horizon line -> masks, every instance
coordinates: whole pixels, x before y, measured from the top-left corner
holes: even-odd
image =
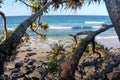
[[[68,14],[63,14],[65,15],[61,14],[63,15],[57,14],[59,15],[54,14],[56,15],[53,15],[49,14],[51,15],[47,14],[43,14],[42,16],[68,16],[66,15],[71,16],[110,16],[108,15],[93,15],[95,14],[91,15],[92,14],[88,15],[90,14],[86,15],[80,15]],[[30,15],[6,15],[7,17],[12,16],[32,16]]]

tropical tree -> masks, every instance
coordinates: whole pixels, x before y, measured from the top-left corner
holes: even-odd
[[[4,72],[3,73],[4,69],[3,71],[4,67],[4,66],[3,62],[7,60],[5,59],[9,59],[5,57],[10,57],[12,54],[12,50],[15,50],[20,41],[20,40],[25,33],[27,29],[29,26],[29,24],[30,26],[32,22],[33,23],[36,19],[37,21],[37,18],[43,14],[43,12],[47,10],[47,8],[54,2],[47,2],[44,6],[44,7],[39,10],[39,11],[32,15],[27,19],[21,23],[11,35],[10,37],[9,37],[4,41],[0,44],[0,74],[3,74]]]
[[[4,32],[5,37],[3,38],[6,39],[7,37],[7,30],[6,23],[6,19],[5,14],[1,11],[0,10],[0,14],[3,20],[3,24]],[[1,5],[2,1],[3,0],[0,0],[0,5]],[[0,7],[1,7],[1,6],[0,6]]]
[[[120,0],[104,0],[109,14],[109,18],[110,17],[115,29],[118,36],[120,42]]]
[[[4,33],[5,37],[4,36],[4,41],[6,39],[8,35],[7,32],[6,22],[6,18],[3,12],[0,11],[0,14],[3,20]]]
[[[45,40],[46,39],[46,35],[45,35],[48,28],[48,24],[46,25],[43,23],[48,23],[46,21],[42,22],[40,22],[40,17],[42,16],[38,16],[38,19],[33,22],[30,26],[30,29],[38,35],[39,35],[41,39]],[[47,1],[48,0],[16,0],[16,2],[19,1],[23,3],[28,7],[30,8],[31,14],[34,14],[44,6]],[[46,11],[48,10],[44,11],[44,13],[48,12]],[[44,26],[42,25],[44,24]]]

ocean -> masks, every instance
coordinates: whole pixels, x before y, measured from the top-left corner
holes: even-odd
[[[94,31],[102,27],[101,25],[104,24],[111,24],[111,22],[109,16],[96,16],[80,15],[45,15],[41,17],[41,22],[44,21],[48,22],[49,29],[46,34],[49,37],[53,37],[64,38],[69,36],[69,34],[73,34],[83,31]],[[10,29],[15,29],[21,22],[29,17],[30,16],[9,16],[5,17],[7,18],[7,28]],[[109,29],[108,31],[101,33],[103,34],[98,35],[98,37],[115,37],[116,35],[115,30],[114,32],[114,28]],[[31,32],[32,31],[27,31],[27,33],[31,36],[36,36],[36,34]],[[0,29],[2,29],[2,20],[0,17]]]

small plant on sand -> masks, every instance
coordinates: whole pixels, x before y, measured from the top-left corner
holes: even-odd
[[[112,54],[111,53],[108,48],[105,48],[104,45],[97,44],[96,46],[96,50],[100,52],[103,56],[107,56]]]
[[[106,48],[102,45],[101,45],[96,42],[95,43],[95,51],[94,49],[95,53],[96,53],[100,55],[105,57],[106,56],[111,54],[111,52],[107,49],[109,48]],[[87,47],[85,51],[87,53],[93,53],[93,46],[91,42]]]
[[[64,54],[64,50],[63,45],[58,43],[57,45],[56,43],[51,46],[52,50],[51,52],[50,50],[50,52],[47,56],[49,63],[48,68],[49,68],[51,72],[57,71],[57,62]]]
[[[94,45],[91,43],[88,45],[85,51],[85,53],[91,53],[95,52],[96,53],[100,56],[101,55],[106,56],[111,54],[111,52],[107,49],[109,48],[106,48],[102,45],[101,45],[96,42],[95,41]],[[73,35],[69,35],[73,37],[72,42],[73,40],[73,44],[71,46],[72,50],[73,48],[74,50],[83,39],[84,37],[80,35],[80,36]],[[93,46],[95,46],[95,50],[93,52]],[[68,56],[69,56],[69,55],[68,54]]]

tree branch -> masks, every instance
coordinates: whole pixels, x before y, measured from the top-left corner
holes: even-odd
[[[21,0],[16,0],[19,1],[26,5],[27,6],[31,7],[32,8],[37,8],[39,7],[32,6],[26,3],[25,1]]]
[[[70,67],[64,68],[62,68],[61,76],[61,80],[65,79],[66,80],[75,80],[74,76],[76,69],[77,71],[77,66],[81,57],[83,54],[83,53],[86,49],[89,43],[93,40],[94,40],[95,36],[101,33],[102,32],[103,32],[112,27],[114,26],[112,25],[105,25],[107,24],[103,25],[103,27],[98,30],[93,32],[89,34],[87,35],[89,36],[87,36],[81,41],[76,49],[75,48],[70,59],[68,63],[64,63],[66,64]],[[67,71],[65,74],[66,69]],[[62,66],[64,66],[63,64]]]
[[[15,50],[18,45],[20,41],[20,40],[25,33],[27,29],[29,26],[30,24],[31,26],[31,23],[35,21],[38,17],[42,15],[45,10],[46,12],[47,8],[54,2],[48,2],[43,6],[44,7],[39,10],[39,11],[32,15],[27,19],[21,23],[11,35],[10,37],[9,37],[4,41],[0,44],[0,55],[4,55],[5,56],[1,58],[4,59],[3,61],[7,61],[5,59],[7,58],[5,57],[9,57],[12,56],[12,51]],[[0,65],[0,66],[4,68],[4,66]],[[0,73],[2,73],[1,71]]]
[[[0,11],[0,14],[3,19],[3,21],[4,33],[5,37],[4,38],[5,40],[8,36],[7,28],[6,23],[6,18],[4,13]]]

